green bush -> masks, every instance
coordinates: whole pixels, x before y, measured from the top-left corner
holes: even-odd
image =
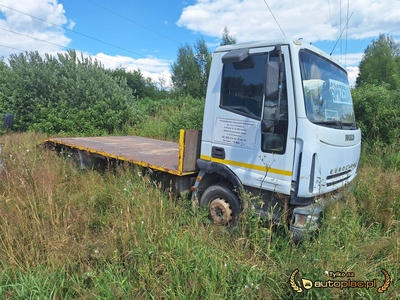
[[[38,52],[22,53],[18,55],[11,55],[9,61],[9,68],[2,67],[2,72],[5,76],[1,79],[0,92],[0,108],[15,115],[15,129],[24,131],[29,130],[48,133],[66,132],[77,135],[91,135],[108,134],[121,129],[130,119],[134,96],[123,78],[111,76],[99,62],[90,58],[78,57],[75,51],[70,51],[65,54],[60,54],[56,57],[50,55],[40,56]]]
[[[354,101],[355,109],[355,113],[362,131],[363,137],[363,141],[370,144],[397,145],[399,144],[400,131],[400,91],[396,90],[390,90],[387,85],[374,85],[368,84],[352,90],[352,94]]]

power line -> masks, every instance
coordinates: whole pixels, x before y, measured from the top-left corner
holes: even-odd
[[[340,0],[339,5],[339,19],[340,27],[340,31],[342,31],[342,0]],[[341,34],[340,37],[340,46],[341,62],[343,58],[342,56],[343,52],[342,52],[343,50],[342,45]]]
[[[347,67],[347,52],[348,36],[348,26],[346,26],[346,35],[345,42],[346,40],[345,49],[345,67]],[[351,0],[348,0],[347,7],[347,19],[349,19],[349,8],[350,4],[349,1]]]
[[[24,34],[0,27],[0,30],[2,30],[15,34],[26,37],[32,39],[42,42],[57,46],[69,50],[74,50],[70,48],[65,46],[54,43],[40,39]],[[123,64],[120,62],[106,58],[101,58],[95,57],[95,59],[100,60],[98,61],[104,60],[116,63],[122,66],[123,66],[132,67],[126,64]],[[11,47],[10,46],[0,45],[0,47],[3,47],[15,50],[22,52],[28,52],[27,50],[23,50]]]
[[[46,43],[60,47],[64,48],[69,49],[69,48],[62,45],[61,45],[47,41],[40,39],[24,34],[7,29],[3,28],[0,27],[0,30],[2,30],[15,34],[26,37],[42,42]]]
[[[342,35],[344,31],[347,27],[350,20],[353,14],[353,11],[347,21],[345,26],[341,32],[339,37],[336,42],[330,54],[331,56],[338,42],[341,38]]]
[[[180,44],[181,43],[164,35],[147,27],[136,22],[126,17],[111,10],[96,3],[92,1],[88,0],[86,0],[86,1],[107,11],[113,14],[130,22],[147,30],[162,37],[178,44]]]
[[[279,23],[275,17],[266,0],[264,0],[264,1],[270,12],[276,22],[282,33],[285,38],[286,38],[286,36]]]
[[[21,52],[25,52],[25,50],[23,50],[16,48],[4,45],[0,45],[0,47],[8,48],[14,50],[20,51]]]
[[[330,22],[332,33],[332,37],[334,41],[335,38],[333,29],[333,25],[331,12],[330,5],[330,1],[328,0],[328,4],[329,14]]]
[[[96,41],[107,45],[136,55],[142,57],[147,57],[145,56],[140,54],[124,48],[115,45],[101,40],[82,33],[75,31],[71,29],[65,28],[62,26],[53,23],[24,12],[14,9],[4,5],[0,4],[0,6],[4,7],[22,14],[26,15],[30,17],[41,21],[52,25],[68,31],[85,37]],[[63,47],[65,46],[60,46]]]

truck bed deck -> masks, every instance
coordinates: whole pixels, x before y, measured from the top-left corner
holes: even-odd
[[[89,155],[95,155],[105,158],[109,158],[127,162],[160,171],[180,176],[192,174],[197,171],[196,160],[199,155],[199,143],[201,131],[187,131],[181,130],[179,143],[172,142],[136,136],[115,136],[93,137],[50,138],[43,142],[47,147],[60,148],[68,148],[82,151]]]

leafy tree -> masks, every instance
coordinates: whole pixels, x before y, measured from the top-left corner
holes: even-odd
[[[201,88],[204,92],[204,97],[206,91],[211,64],[212,56],[208,49],[208,48],[204,40],[205,39],[200,38],[195,46],[196,54],[196,60],[200,76],[200,81],[199,83]]]
[[[173,88],[177,91],[191,96],[195,98],[205,97],[209,71],[211,60],[211,54],[208,49],[203,38],[199,38],[194,48],[194,49],[188,44],[179,47],[178,50],[177,60],[172,63],[171,67]]]
[[[116,78],[125,78],[127,86],[131,89],[133,95],[136,99],[148,97],[153,99],[158,97],[158,91],[155,83],[150,79],[144,77],[140,70],[127,71],[126,69],[122,68],[118,68],[114,70],[109,70],[112,76]]]
[[[199,38],[193,49],[188,43],[179,47],[176,61],[171,65],[173,89],[178,92],[189,95],[196,98],[200,97],[204,98],[206,93],[207,86],[212,56],[203,38]],[[222,36],[222,41],[220,45],[236,44],[236,37],[229,34],[229,29],[225,26]]]
[[[222,42],[220,44],[221,46],[224,45],[236,44],[237,41],[235,36],[230,35],[229,32],[228,28],[225,26],[223,31],[222,38]]]
[[[396,89],[400,88],[400,44],[395,42],[392,36],[388,36],[381,34],[377,40],[373,40],[371,44],[366,49],[359,66],[359,74],[356,80],[356,86],[359,87],[365,84],[376,84],[385,83],[389,84],[390,89]]]
[[[7,88],[4,92],[4,107],[16,116],[15,128],[19,130],[32,130],[50,133],[63,132],[95,135],[114,132],[127,124],[130,120],[133,96],[125,80],[111,77],[99,62],[90,58],[78,57],[75,51],[71,50],[67,53],[54,56],[48,54],[43,57],[37,52],[28,52],[10,56],[9,62],[10,68],[2,82]]]

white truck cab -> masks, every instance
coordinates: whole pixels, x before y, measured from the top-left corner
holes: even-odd
[[[329,195],[353,180],[356,176],[361,146],[361,132],[355,121],[352,99],[346,71],[337,61],[313,46],[298,40],[285,39],[277,41],[219,46],[214,53],[211,66],[204,113],[200,155],[197,164],[200,170],[194,186],[193,200],[208,208],[212,221],[219,223],[233,223],[244,205],[242,194],[249,193],[258,196],[258,200],[251,204],[261,215],[277,222],[282,221],[282,215],[291,214],[290,228],[293,234],[300,237],[306,229],[315,229],[318,225],[318,219]]]

